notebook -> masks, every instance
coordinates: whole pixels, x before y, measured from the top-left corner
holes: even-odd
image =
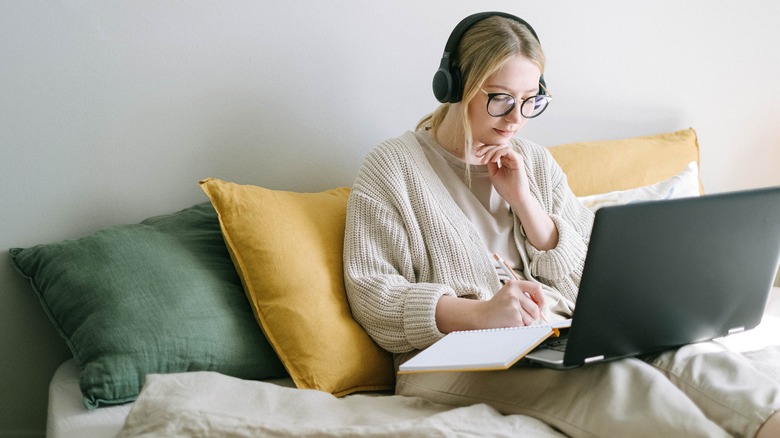
[[[441,371],[482,371],[507,369],[545,340],[554,335],[556,329],[569,327],[571,319],[551,325],[547,324],[516,327],[451,332],[432,345],[399,366],[399,373],[407,373]]]
[[[553,368],[566,369],[591,363],[645,354],[724,336],[753,328],[760,323],[780,258],[780,186],[672,200],[642,202],[601,208],[596,213],[571,326],[565,333],[566,343],[564,352],[557,346],[542,346],[518,353],[502,350],[509,364],[521,359]],[[451,357],[470,356],[475,343],[463,342],[450,344],[446,350]],[[408,364],[444,340],[447,336],[410,360]],[[478,361],[471,369],[481,369],[486,363]],[[480,349],[489,348],[490,342],[483,340]],[[551,326],[539,326],[551,332]],[[497,347],[489,351],[499,355]],[[549,338],[549,333],[539,343]]]

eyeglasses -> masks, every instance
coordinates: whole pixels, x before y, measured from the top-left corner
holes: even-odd
[[[480,90],[487,95],[488,99],[486,107],[489,115],[493,117],[502,117],[510,113],[515,107],[518,101],[513,95],[506,93],[490,93],[482,89]],[[545,94],[540,94],[524,99],[520,101],[520,113],[524,118],[529,119],[539,116],[547,107],[553,97],[547,91],[543,84],[539,84]]]

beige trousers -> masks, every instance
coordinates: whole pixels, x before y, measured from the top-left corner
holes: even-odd
[[[397,375],[396,394],[419,396],[438,403],[461,406],[484,402],[505,414],[525,414],[536,418],[573,437],[643,436],[654,437],[690,437],[753,436],[768,417],[780,408],[780,387],[765,375],[757,371],[741,356],[714,342],[687,345],[679,349],[641,358],[631,358],[585,366],[571,370],[557,371],[520,363],[507,371],[422,373]],[[412,354],[396,355],[396,363],[400,364]]]

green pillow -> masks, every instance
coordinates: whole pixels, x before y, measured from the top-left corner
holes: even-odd
[[[83,238],[23,249],[13,247],[10,251],[12,262],[23,276],[29,279],[49,318],[68,344],[80,369],[80,386],[87,409],[135,400],[148,373],[166,373],[209,370],[244,379],[260,379],[287,376],[286,371],[256,322],[223,239],[215,210],[208,201],[172,214],[147,219],[138,224],[112,227]]]

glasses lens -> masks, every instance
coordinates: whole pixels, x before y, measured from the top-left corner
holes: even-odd
[[[501,93],[492,95],[488,101],[487,110],[490,115],[494,117],[501,117],[511,112],[515,105],[515,98],[508,94]]]
[[[551,97],[542,95],[538,95],[527,99],[524,101],[521,107],[521,111],[522,115],[526,118],[533,118],[539,116],[547,107]]]

